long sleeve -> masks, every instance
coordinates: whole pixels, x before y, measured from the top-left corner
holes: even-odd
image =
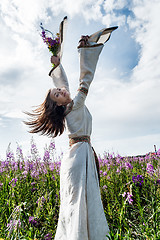
[[[89,47],[84,47],[79,49],[80,63],[80,73],[79,86],[78,93],[75,98],[75,107],[80,107],[84,102],[86,98],[89,88],[90,85],[93,79],[96,68],[97,63],[98,59],[103,47],[103,44],[102,44],[94,46],[95,45],[93,45]]]
[[[66,74],[60,62],[60,64],[56,67],[52,68],[50,72],[49,71],[49,76],[52,77],[55,87],[59,88],[64,87],[69,91],[69,86]],[[60,42],[60,46],[58,50],[57,56],[59,57],[61,63],[62,56],[63,54],[63,49],[65,37],[67,25],[67,16],[65,16],[63,20],[60,24],[59,29]]]
[[[69,92],[69,86],[67,77],[63,67],[62,64],[59,64],[58,66],[50,71],[49,76],[51,76],[51,77],[56,88],[60,88],[65,87]]]

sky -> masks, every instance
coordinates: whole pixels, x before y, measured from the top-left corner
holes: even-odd
[[[154,144],[158,150],[160,146],[160,68],[160,18],[159,14],[160,0],[87,0],[60,0],[0,0],[0,34],[1,38],[0,45],[0,159],[4,159],[9,143],[14,153],[18,144],[22,147],[24,154],[28,154],[30,150],[30,142],[33,135],[40,153],[44,153],[44,147],[52,140],[47,137],[28,133],[28,128],[22,121],[28,119],[23,111],[31,111],[33,107],[42,103],[49,88],[54,87],[52,80],[48,74],[51,68],[50,59],[51,55],[41,39],[39,26],[41,22],[48,29],[54,33],[58,32],[59,25],[64,16],[68,16],[68,23],[62,62],[68,78],[70,86],[71,96],[74,97],[78,88],[79,70],[79,59],[77,51],[77,44],[81,35],[89,35],[105,27],[118,26],[118,30],[114,31],[109,41],[105,44],[98,63],[94,79],[90,87],[86,103],[93,117],[93,129],[91,138],[92,144],[98,154],[102,154],[106,151],[124,156],[145,154],[154,151]],[[65,152],[68,148],[68,138],[66,132],[55,140],[57,152]]]

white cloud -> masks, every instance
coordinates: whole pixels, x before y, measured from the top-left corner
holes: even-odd
[[[47,2],[49,1],[41,0],[42,1],[34,0],[36,1],[26,0],[23,1],[19,0],[15,0],[11,2],[10,0],[4,0],[6,1],[1,1],[0,5],[1,9],[1,15],[3,19],[7,26],[9,26],[15,32],[21,33],[25,34],[35,30],[35,24],[37,19],[44,19],[47,21],[49,18],[46,11],[47,7]]]
[[[114,13],[110,13],[106,14],[103,18],[102,23],[108,27],[113,26],[111,25],[121,26],[122,24],[122,27],[125,23],[125,18],[126,20],[125,16],[118,16]]]
[[[127,147],[125,151],[127,152],[135,146],[134,152],[138,153],[137,151],[145,153],[145,143],[148,148],[150,143],[152,148],[154,142],[160,144],[159,136],[160,130],[160,112],[159,107],[160,97],[159,93],[160,83],[160,70],[158,66],[160,65],[159,45],[160,39],[159,16],[158,10],[160,5],[157,1],[149,2],[151,1],[143,1],[143,6],[141,1],[135,1],[132,9],[134,16],[127,17],[129,26],[133,31],[135,41],[141,45],[139,60],[137,66],[133,69],[128,82],[124,82],[117,78],[108,78],[106,69],[106,77],[97,75],[101,80],[101,84],[104,88],[100,88],[101,90],[100,95],[103,101],[94,99],[101,108],[97,108],[95,121],[97,121],[94,127],[98,126],[98,119],[100,127],[95,130],[96,135],[99,133],[104,142],[107,137],[110,140],[106,143],[111,150],[111,145],[115,146],[119,146],[119,151],[125,143]],[[140,150],[137,143],[140,143],[142,139],[144,152]],[[132,147],[128,146],[127,142],[132,142]],[[110,2],[114,5],[114,0]],[[107,114],[103,114],[105,110]],[[105,76],[105,69],[103,72]],[[102,116],[101,118],[97,116]]]
[[[156,81],[156,83],[160,75],[160,71],[158,67],[160,63],[160,50],[159,46],[160,38],[159,15],[160,2],[156,0],[151,2],[147,0],[148,1],[138,1],[140,2],[135,1],[135,4],[133,10],[135,17],[134,19],[128,18],[128,22],[130,27],[134,29],[135,32],[134,35],[135,40],[141,45],[141,57],[138,65],[134,70],[133,77],[135,80],[142,81],[152,81]]]
[[[104,8],[106,11],[107,12],[113,12],[114,10],[118,10],[123,8],[127,6],[128,1],[126,0],[105,0],[104,3]]]
[[[23,118],[22,114],[22,110],[30,110],[30,106],[37,105],[43,101],[46,92],[48,88],[52,87],[52,82],[47,75],[50,69],[49,53],[42,41],[37,30],[41,21],[51,30],[57,29],[61,20],[65,15],[69,15],[69,21],[63,61],[70,81],[71,93],[77,88],[78,68],[78,58],[76,48],[77,37],[83,33],[87,32],[91,33],[102,27],[107,26],[118,25],[119,29],[111,38],[111,42],[107,43],[102,53],[99,64],[97,69],[96,78],[91,87],[87,103],[93,115],[93,137],[99,140],[95,142],[98,151],[103,151],[102,148],[107,144],[110,149],[115,148],[125,154],[127,151],[131,154],[140,150],[137,143],[143,141],[142,151],[147,151],[147,147],[154,142],[157,144],[158,135],[160,130],[159,125],[160,117],[159,102],[160,72],[159,68],[160,62],[160,51],[159,44],[160,40],[159,13],[160,4],[158,0],[132,1],[133,2],[116,0],[98,1],[92,0],[88,1],[80,0],[76,1],[43,0],[39,1],[23,0],[25,1],[15,0],[12,1],[6,0],[0,2],[1,18],[0,29],[1,33],[0,80],[0,100],[1,104],[0,109],[2,116],[8,119],[12,119],[12,124],[16,126],[19,118]],[[132,47],[129,39],[132,38],[140,45],[140,49],[137,55],[139,59],[134,61],[138,64],[134,69],[127,68],[128,72],[124,81],[122,72],[127,70],[119,67],[122,61],[127,65],[125,62]],[[57,144],[61,144],[65,145],[64,137],[57,140]],[[3,122],[3,118],[1,118],[0,125],[6,126],[10,121]],[[127,38],[127,43],[121,37],[124,30]],[[115,64],[117,56],[116,53],[119,53],[119,65]],[[5,141],[10,142],[8,133]],[[134,14],[127,17],[130,11]],[[17,128],[17,136],[20,136]],[[25,133],[26,129],[20,131]],[[127,36],[128,35],[132,32],[132,36]],[[119,48],[115,48],[118,44]],[[14,135],[11,140],[14,140]]]

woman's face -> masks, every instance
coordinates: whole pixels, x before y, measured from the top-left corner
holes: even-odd
[[[64,88],[53,88],[52,90],[51,88],[50,96],[52,100],[56,102],[58,106],[65,105],[66,105],[72,101],[72,99],[70,97],[70,93]]]

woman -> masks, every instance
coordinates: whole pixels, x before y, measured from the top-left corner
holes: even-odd
[[[61,163],[60,180],[60,191],[61,201],[58,224],[56,233],[55,240],[105,240],[107,235],[109,236],[109,230],[101,200],[98,176],[94,152],[91,146],[90,138],[92,127],[92,117],[89,111],[85,105],[85,101],[90,84],[93,78],[99,56],[106,41],[110,38],[111,32],[118,27],[112,27],[114,28],[104,29],[90,36],[82,36],[78,46],[80,58],[80,80],[78,92],[74,98],[72,99],[69,92],[69,87],[66,75],[60,62],[62,54],[56,57],[52,56],[50,61],[56,65],[49,74],[52,78],[56,88],[50,89],[43,104],[38,108],[29,114],[34,119],[27,123],[32,129],[30,132],[35,133],[39,132],[51,136],[56,136],[63,133],[65,126],[67,127],[70,147],[69,150],[63,158]]]

